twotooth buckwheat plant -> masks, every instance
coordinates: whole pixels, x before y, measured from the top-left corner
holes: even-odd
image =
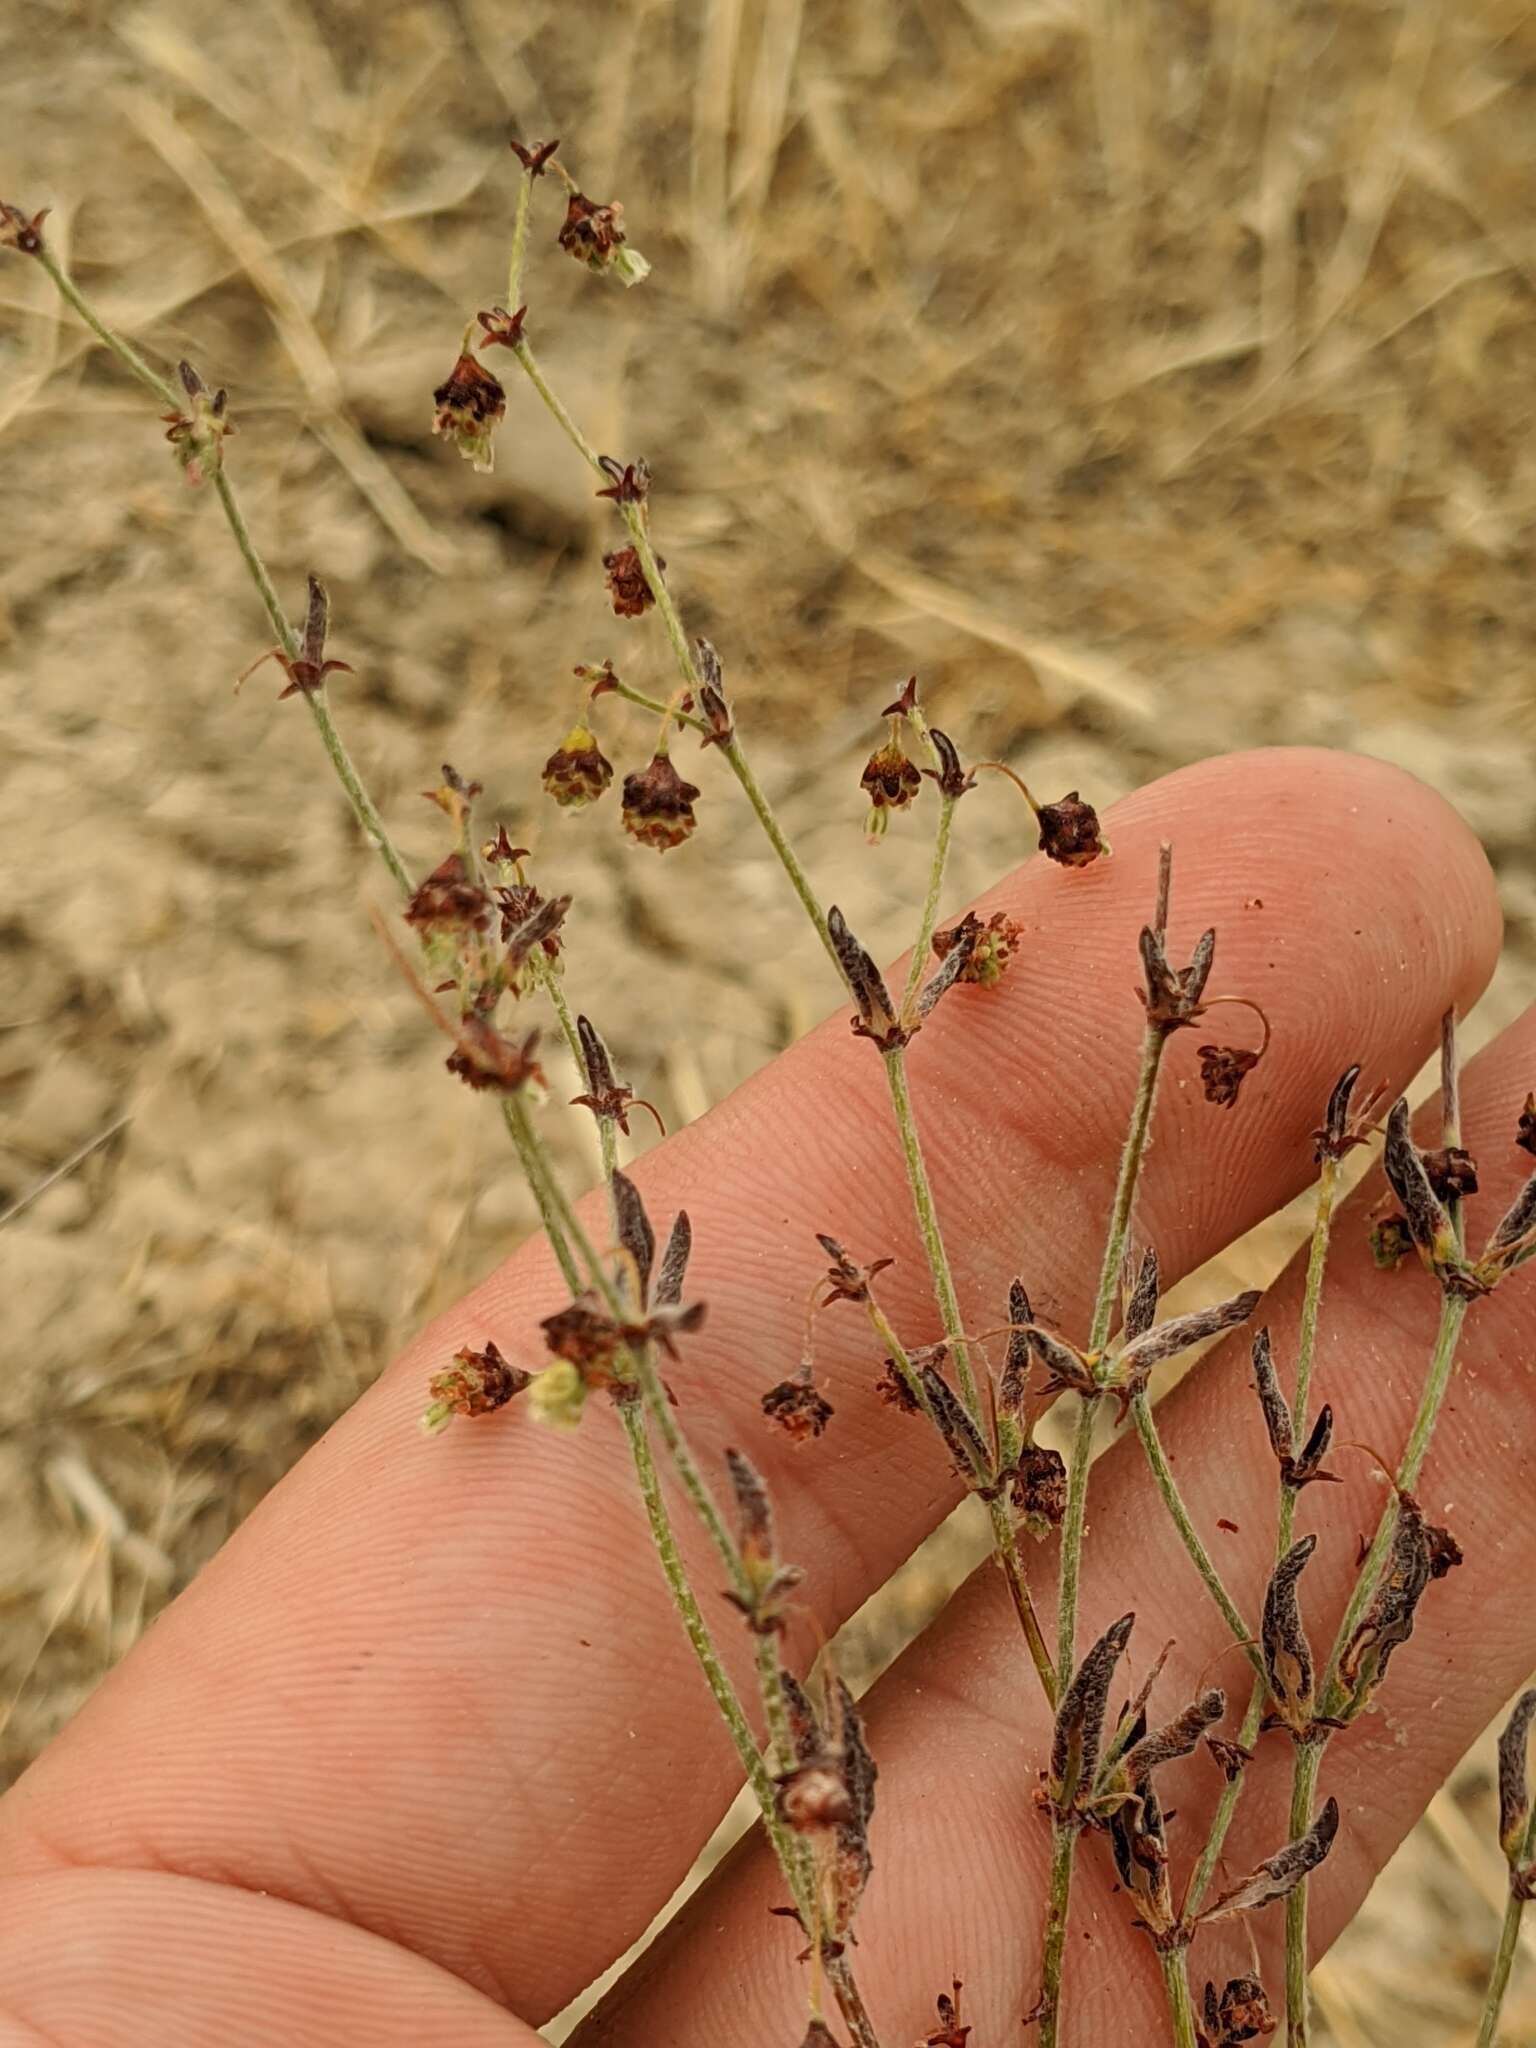
[[[610,810],[635,844],[668,855],[695,835],[721,765],[742,791],[852,1006],[851,1031],[880,1065],[931,1286],[934,1322],[923,1338],[900,1327],[882,1282],[890,1249],[858,1239],[858,1217],[807,1218],[803,1352],[763,1371],[762,1422],[814,1459],[838,1415],[817,1375],[817,1333],[828,1313],[867,1325],[871,1393],[936,1434],[961,1483],[982,1502],[1021,1638],[1023,1680],[1041,1691],[1053,1725],[1033,1801],[1050,1843],[1031,2024],[1044,2048],[1072,2040],[1075,1981],[1093,1956],[1069,1945],[1078,1857],[1111,1858],[1124,1912],[1149,1942],[1166,1991],[1167,2036],[1181,2048],[1228,2048],[1284,2026],[1293,2048],[1308,2041],[1308,1884],[1347,1824],[1325,1778],[1330,1751],[1375,1704],[1426,1600],[1462,1554],[1415,1497],[1469,1316],[1536,1251],[1536,1174],[1494,1225],[1468,1232],[1478,1167],[1462,1145],[1455,1018],[1442,1027],[1440,1126],[1427,1149],[1412,1135],[1406,1102],[1366,1099],[1354,1063],[1319,1107],[1316,1201],[1299,1328],[1288,1359],[1263,1327],[1252,1333],[1253,1436],[1232,1455],[1274,1461],[1274,1559],[1259,1613],[1234,1599],[1165,1453],[1150,1392],[1154,1368],[1254,1318],[1258,1293],[1164,1317],[1158,1253],[1137,1231],[1154,1109],[1171,1063],[1191,1065],[1211,1114],[1245,1115],[1244,1084],[1270,1048],[1270,1020],[1249,994],[1220,986],[1218,934],[1177,931],[1174,852],[1165,844],[1139,947],[1142,1045],[1089,1317],[1072,1330],[1032,1307],[1029,1274],[1014,1279],[990,1327],[966,1327],[907,1071],[935,1006],[985,1002],[1026,946],[1024,928],[1001,912],[939,922],[956,813],[988,770],[1017,785],[1062,893],[1112,851],[1079,791],[1040,803],[1008,763],[967,760],[909,678],[890,703],[860,783],[870,841],[921,810],[933,813],[933,854],[904,977],[888,981],[835,903],[823,904],[754,772],[716,649],[687,631],[654,538],[650,467],[598,452],[564,406],[534,350],[524,278],[536,205],[551,173],[567,190],[558,246],[601,278],[634,287],[650,269],[629,241],[622,208],[579,191],[551,142],[513,148],[519,167],[505,291],[468,321],[434,402],[433,430],[485,471],[517,377],[556,420],[618,523],[602,569],[616,620],[660,620],[677,674],[669,695],[626,682],[610,659],[575,666],[581,707],[538,773],[552,805]],[[99,318],[49,247],[44,214],[0,204],[0,244],[42,267],[66,302],[151,394],[188,484],[214,490],[267,617],[286,697],[300,696],[361,828],[395,883],[401,904],[377,922],[390,953],[450,1045],[447,1070],[496,1102],[565,1284],[542,1321],[546,1358],[508,1359],[489,1337],[444,1359],[424,1390],[426,1432],[516,1406],[533,1426],[622,1430],[661,1570],[777,1857],[805,1988],[805,2047],[905,2048],[911,2033],[860,1965],[855,1923],[878,1859],[877,1772],[857,1703],[830,1654],[791,1670],[784,1645],[804,1571],[779,1548],[774,1505],[749,1445],[729,1448],[712,1474],[689,1445],[687,1349],[709,1306],[689,1293],[690,1216],[651,1217],[617,1150],[643,1102],[618,1074],[598,1020],[574,1012],[566,994],[569,897],[500,826],[479,820],[479,784],[449,765],[429,795],[446,821],[441,859],[423,879],[411,874],[351,761],[331,711],[330,601],[315,575],[296,629],[244,519],[230,471],[231,404],[188,362],[168,379]],[[1439,1326],[1406,1442],[1387,1450],[1382,1510],[1331,1643],[1313,1639],[1305,1577],[1320,1535],[1298,1527],[1307,1488],[1335,1483],[1343,1456],[1375,1456],[1311,1390],[1325,1277],[1344,1161],[1379,1133],[1392,1199],[1371,1230],[1383,1287],[1423,1285],[1439,1294]],[[1132,1611],[1085,1644],[1078,1611],[1095,1437],[1108,1414],[1135,1434],[1190,1568],[1231,1638],[1229,1671],[1248,1666],[1240,1701],[1209,1672],[1190,1697],[1157,1698],[1167,1647],[1139,1640]],[[1479,2039],[1493,2044],[1523,1904],[1536,1890],[1536,1831],[1524,1756],[1536,1692],[1524,1694],[1500,1744],[1500,1814],[1511,1896]],[[587,1229],[546,1146],[542,1044],[552,1028],[586,1082],[573,1107],[595,1119],[608,1195],[607,1227]],[[1289,1827],[1253,1869],[1228,1868],[1223,1851],[1260,1742],[1292,1757]],[[1284,1984],[1263,1984],[1258,1971],[1201,1980],[1206,1929],[1283,1909]],[[1161,1774],[1200,1751],[1222,1786],[1203,1840],[1175,1833]],[[713,1584],[691,1578],[673,1517],[680,1507],[702,1524],[719,1563]],[[965,2048],[959,1979],[938,2000],[925,2048]],[[619,706],[645,715],[649,736],[613,796]],[[717,1645],[725,1627],[748,1637],[758,1698],[743,1698]],[[1041,1417],[1061,1397],[1073,1410],[1069,1458],[1039,1439]],[[1511,1138],[1536,1154],[1536,1099]]]

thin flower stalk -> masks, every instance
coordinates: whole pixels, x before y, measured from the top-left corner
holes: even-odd
[[[411,894],[412,879],[356,769],[335,726],[323,686],[302,692],[322,743],[365,839],[374,847],[403,894]],[[184,396],[154,371],[141,354],[100,317],[45,242],[35,256],[60,294],[98,338],[170,413],[180,413]],[[269,573],[253,539],[222,461],[211,465],[210,478],[233,537],[283,653],[293,660],[300,654],[300,639],[286,616]]]
[[[1187,1948],[1180,1946],[1171,1950],[1160,1951],[1159,1958],[1172,2029],[1174,2048],[1199,2048],[1199,2038],[1188,1973]]]
[[[1493,1963],[1481,2013],[1476,2048],[1497,2048],[1501,2013],[1516,1953],[1527,1896],[1526,1888],[1512,1880],[1501,1928],[1500,1939]],[[1529,1868],[1536,1857],[1536,1807],[1532,1808],[1516,1859],[1521,1866]]]
[[[1157,1430],[1149,1395],[1142,1391],[1131,1402],[1131,1416],[1161,1498],[1202,1581],[1238,1645],[1243,1648],[1261,1681],[1263,1677],[1263,1659],[1252,1633],[1226,1587],[1191,1518]]]

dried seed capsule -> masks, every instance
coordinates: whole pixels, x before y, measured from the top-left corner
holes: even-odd
[[[1413,1250],[1413,1241],[1406,1217],[1395,1213],[1373,1222],[1369,1238],[1374,1263],[1382,1270],[1395,1271]]]
[[[1302,1735],[1310,1728],[1314,1710],[1314,1672],[1310,1648],[1297,1600],[1297,1580],[1316,1549],[1317,1535],[1308,1534],[1292,1545],[1274,1569],[1266,1591],[1262,1627],[1263,1657],[1276,1717],[1295,1734]]]
[[[1067,1501],[1068,1483],[1065,1463],[1060,1453],[1046,1446],[1030,1443],[1021,1448],[1010,1481],[1011,1498],[1017,1522],[1037,1540],[1043,1540],[1064,1518]]]
[[[1229,1980],[1218,2000],[1214,1984],[1207,1982],[1203,2003],[1204,2048],[1233,2048],[1274,2030],[1278,2023],[1258,1978],[1246,1977]]]
[[[600,798],[613,780],[613,766],[602,753],[592,730],[584,721],[577,721],[544,764],[542,782],[545,792],[564,808],[579,808]]]
[[[625,776],[622,795],[622,820],[626,831],[639,843],[663,852],[679,846],[691,836],[697,825],[693,805],[700,792],[698,787],[681,778],[666,754],[656,754],[646,770],[631,773]]]
[[[1092,1795],[1100,1752],[1110,1683],[1134,1626],[1135,1614],[1127,1614],[1110,1626],[1086,1654],[1060,1702],[1055,1721],[1050,1769],[1050,1796],[1059,1816],[1066,1818]]]
[[[1452,1221],[1431,1183],[1423,1155],[1413,1143],[1409,1128],[1409,1112],[1405,1096],[1397,1100],[1389,1117],[1383,1163],[1386,1175],[1403,1212],[1408,1232],[1427,1264],[1436,1269],[1461,1262]]]
[[[1459,1549],[1447,1532],[1430,1528],[1416,1500],[1402,1494],[1386,1572],[1364,1616],[1340,1659],[1339,1674],[1352,1693],[1349,1711],[1351,1718],[1369,1701],[1385,1677],[1393,1653],[1412,1636],[1419,1602],[1432,1578],[1440,1577],[1461,1559]]]
[[[883,1051],[905,1044],[911,1034],[898,1020],[886,984],[875,962],[853,934],[837,905],[832,905],[827,916],[828,933],[856,1011],[850,1026],[854,1034],[870,1038]]]
[[[505,414],[505,391],[500,381],[471,354],[461,353],[447,379],[433,393],[435,409],[433,433],[450,440],[478,472],[489,473],[494,467],[493,433]]]
[[[1126,1779],[1132,1787],[1140,1787],[1157,1769],[1192,1753],[1207,1730],[1220,1720],[1226,1709],[1226,1696],[1221,1689],[1210,1689],[1194,1701],[1174,1720],[1143,1736],[1127,1751],[1122,1767]]]
[[[1075,789],[1057,802],[1041,805],[1038,810],[1039,848],[1052,860],[1067,867],[1084,867],[1109,852],[1102,836],[1099,818],[1093,806],[1082,800]]]
[[[1476,1194],[1478,1187],[1476,1165],[1471,1155],[1464,1148],[1450,1146],[1423,1153],[1423,1163],[1432,1188],[1441,1201],[1446,1203]]]

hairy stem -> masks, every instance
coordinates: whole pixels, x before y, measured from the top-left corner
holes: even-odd
[[[1132,1399],[1131,1416],[1160,1494],[1198,1574],[1238,1644],[1244,1648],[1259,1678],[1263,1678],[1263,1661],[1251,1631],[1231,1597],[1188,1512],[1159,1435],[1148,1396],[1143,1392]]]
[[[936,920],[951,839],[957,798],[941,795],[939,817],[927,888],[899,1011],[904,1016],[911,1012],[923,980]]]
[[[1286,1935],[1285,1974],[1287,2028],[1287,2048],[1305,2048],[1309,2037],[1310,2003],[1308,1992],[1308,1884],[1305,1878],[1286,1897],[1285,1931]],[[1299,1840],[1311,1825],[1319,1772],[1325,1745],[1320,1739],[1297,1745],[1289,1817],[1290,1840]]]
[[[323,688],[302,693],[329,759],[366,840],[374,847],[403,893],[410,894],[413,883],[336,729]],[[133,346],[103,321],[45,244],[36,257],[64,299],[99,339],[170,413],[182,413],[185,396],[156,373]],[[209,463],[211,479],[229,527],[283,653],[292,660],[300,653],[300,642],[281,605],[276,589],[254,542],[220,457]]]
[[[1493,1964],[1482,2009],[1476,2048],[1496,2048],[1501,2012],[1516,1952],[1526,1899],[1515,1884],[1512,1870],[1510,1892],[1502,1924],[1500,1940]],[[1536,1808],[1525,1832],[1519,1864],[1526,1868],[1536,1853]]]
[[[1073,1861],[1080,1825],[1074,1818],[1056,1823],[1043,1938],[1040,1999],[1038,2009],[1041,2048],[1057,2048],[1065,1944],[1068,1925]]]
[[[522,278],[525,265],[531,213],[531,202],[534,177],[525,172],[519,180],[510,253],[505,303],[507,311],[515,316],[521,303]]]
[[[969,1358],[949,1256],[945,1247],[907,1080],[904,1048],[897,1046],[883,1054],[891,1102],[901,1144],[908,1185],[944,1331],[953,1358],[962,1396],[973,1420],[980,1426],[982,1414],[977,1383]]]
[[[1176,2048],[1198,2048],[1198,2038],[1187,1963],[1187,1948],[1182,1947],[1160,1952],[1159,1958]]]

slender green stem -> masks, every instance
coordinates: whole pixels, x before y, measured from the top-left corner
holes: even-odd
[[[513,344],[513,353],[548,410],[586,463],[601,477],[603,473],[597,451],[588,440],[549,384],[531,349],[524,339]]]
[[[794,891],[833,965],[841,971],[828,927],[826,916],[808,876],[780,826],[776,816],[750,765],[735,734],[720,748],[755,814]]]
[[[1384,1511],[1341,1622],[1318,1695],[1323,1713],[1336,1713],[1345,1702],[1337,1677],[1340,1660],[1374,1595],[1393,1540],[1398,1517],[1397,1491],[1412,1491],[1419,1478],[1453,1373],[1460,1334],[1470,1305],[1464,1296],[1448,1293],[1443,1297],[1438,1330],[1428,1376],[1395,1480],[1396,1491]]]
[[[1224,1785],[1201,1857],[1187,1888],[1181,1916],[1187,1924],[1197,1915],[1219,1863],[1227,1835],[1243,1790],[1245,1773],[1240,1771],[1229,1778]],[[1267,1683],[1256,1681],[1237,1740],[1242,1748],[1250,1750],[1258,1737],[1267,1702]]]
[[[640,708],[646,709],[659,718],[677,721],[701,733],[707,732],[709,728],[703,719],[673,703],[666,702],[629,685],[616,677],[604,683],[604,693],[615,694]]]
[[[1286,1948],[1285,1971],[1287,2027],[1286,2048],[1305,2048],[1309,2037],[1310,2003],[1308,1992],[1308,1885],[1305,1879],[1286,1896]],[[1318,1777],[1325,1746],[1321,1739],[1298,1744],[1296,1751],[1289,1819],[1290,1840],[1298,1841],[1312,1824]]]
[[[1496,2048],[1501,2011],[1515,1956],[1526,1899],[1515,1881],[1518,1870],[1528,1870],[1536,1853],[1536,1807],[1532,1808],[1516,1863],[1510,1873],[1511,1885],[1501,1930],[1501,1935],[1483,2006],[1476,2048]]]
[[[631,1401],[619,1405],[653,1542],[672,1598],[699,1664],[735,1746],[788,1882],[795,1886],[800,1868],[794,1841],[778,1816],[774,1785],[739,1698],[725,1669],[686,1572],[662,1493],[660,1479],[646,1429],[644,1413]]]
[[[1263,1678],[1263,1661],[1251,1631],[1231,1597],[1188,1512],[1159,1435],[1148,1396],[1143,1392],[1134,1398],[1131,1405],[1132,1418],[1160,1494],[1194,1566],[1238,1644],[1244,1648],[1259,1678]]]
[[[973,1419],[980,1427],[982,1416],[979,1392],[969,1356],[952,1271],[927,1170],[906,1075],[905,1048],[897,1046],[883,1053],[888,1086],[902,1149],[907,1179],[946,1339],[952,1355],[963,1398]]]
[[[104,322],[45,243],[36,258],[64,299],[98,338],[170,412],[181,414],[184,404],[184,395],[158,375],[130,343]]]
[[[573,1295],[580,1293],[583,1282],[563,1224],[558,1203],[545,1178],[538,1149],[530,1140],[529,1128],[524,1120],[511,1115],[509,1102],[503,1098],[504,1120],[540,1215],[541,1224],[553,1250],[562,1275]]]
[[[507,311],[514,315],[521,305],[522,276],[525,264],[531,214],[531,201],[534,178],[526,173],[519,180],[515,211],[505,301]]]
[[[1187,1948],[1181,1947],[1158,1953],[1172,2025],[1175,2048],[1198,2048],[1198,2037],[1187,1964]]]
[[[939,817],[925,898],[899,1012],[905,1017],[912,1009],[924,977],[934,930],[951,840],[957,798],[941,795]]]
[[[1101,1351],[1108,1340],[1156,1095],[1166,1034],[1153,1024],[1145,1031],[1129,1130],[1122,1153],[1088,1342],[1091,1353]]]
[[[1005,1502],[999,1499],[988,1503],[996,1554],[1033,1664],[1038,1675],[1048,1705],[1054,1708],[1057,1697],[1056,1674],[1025,1575],[1017,1538]]]
[[[1298,1333],[1296,1378],[1292,1410],[1291,1455],[1298,1457],[1309,1434],[1309,1401],[1325,1269],[1330,1244],[1332,1220],[1338,1188],[1338,1160],[1326,1155],[1321,1166]],[[1291,1546],[1298,1489],[1282,1485],[1278,1519],[1276,1555],[1282,1556]]]
[[[1038,2010],[1040,2048],[1057,2048],[1064,1955],[1069,1916],[1073,1862],[1080,1824],[1074,1817],[1055,1826],[1042,1951],[1041,1988]]]
[[[328,757],[366,839],[378,853],[403,893],[409,894],[414,884],[351,760],[335,726],[323,689],[302,692]],[[299,654],[300,644],[250,532],[220,456],[207,465],[229,527],[283,653],[291,659]],[[61,295],[85,323],[147,389],[173,413],[182,413],[185,396],[159,376],[131,344],[107,325],[45,245],[37,257]]]

